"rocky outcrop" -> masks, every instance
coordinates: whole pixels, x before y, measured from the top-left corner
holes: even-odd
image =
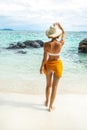
[[[35,41],[31,40],[27,40],[23,42],[21,42],[13,43],[9,45],[10,46],[5,49],[21,49],[33,47],[34,48],[38,48],[43,47],[44,42],[40,40],[33,40]]]
[[[78,51],[83,53],[87,53],[87,38],[83,39],[79,44]]]
[[[5,49],[21,49],[26,48],[26,45],[20,42],[16,42],[18,43],[13,43],[9,45],[10,46]]]

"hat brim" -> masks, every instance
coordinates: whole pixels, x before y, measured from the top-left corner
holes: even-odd
[[[53,34],[50,34],[49,30],[46,31],[46,36],[49,38],[56,38],[61,36],[62,32],[60,29],[58,32],[57,32]]]

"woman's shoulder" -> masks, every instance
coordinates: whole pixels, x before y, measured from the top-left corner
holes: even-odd
[[[44,42],[45,46],[46,45],[52,42],[50,41]]]
[[[56,42],[59,46],[62,46],[64,43],[65,42],[61,40]]]
[[[49,40],[48,42],[44,42],[44,47],[48,47],[51,43]]]
[[[44,46],[55,45],[55,44],[60,45],[61,45],[65,42],[63,40],[57,41],[59,40],[55,41],[52,41],[44,42]]]
[[[48,51],[51,47],[50,41],[46,42],[44,42],[44,47],[45,51]]]

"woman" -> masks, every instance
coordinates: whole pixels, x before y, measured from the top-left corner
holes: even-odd
[[[40,74],[42,74],[43,70],[46,75],[46,100],[45,104],[47,107],[49,103],[49,112],[50,111],[54,109],[53,106],[54,101],[56,96],[58,83],[62,75],[62,71],[63,67],[62,64],[62,60],[60,58],[60,54],[63,44],[64,46],[65,35],[64,31],[62,27],[59,23],[54,23],[46,32],[47,37],[52,39],[51,40],[51,41],[45,43],[44,46],[44,54],[41,67],[40,70]],[[59,40],[56,39],[59,38],[61,37],[61,39]],[[50,101],[50,105],[49,102],[49,100]],[[51,90],[52,87],[52,92]]]

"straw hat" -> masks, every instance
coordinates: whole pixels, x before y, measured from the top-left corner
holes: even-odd
[[[55,25],[54,25],[50,26],[50,27],[47,31],[46,29],[46,34],[48,38],[54,38],[58,37],[62,34],[62,30],[57,27],[59,26]]]

